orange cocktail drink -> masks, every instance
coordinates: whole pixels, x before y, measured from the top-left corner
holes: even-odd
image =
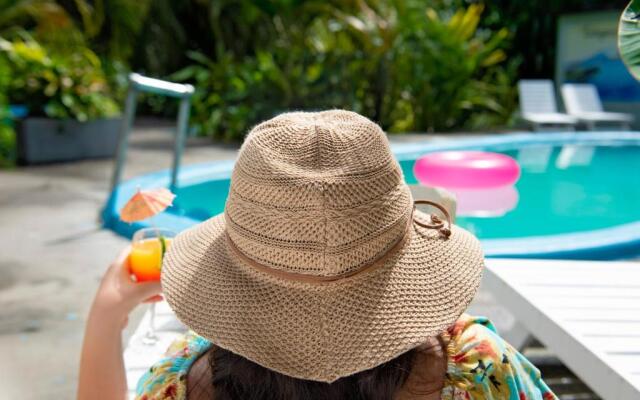
[[[131,271],[138,282],[160,280],[163,255],[170,245],[172,240],[171,238],[164,238],[151,238],[142,240],[133,244],[130,255],[130,265]]]
[[[155,281],[160,280],[163,256],[171,244],[174,233],[165,229],[147,228],[136,232],[133,238],[129,261],[130,263],[130,270],[138,282]]]

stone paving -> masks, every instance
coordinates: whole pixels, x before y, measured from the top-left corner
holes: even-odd
[[[93,160],[73,163],[19,168],[0,172],[0,349],[3,361],[0,365],[0,399],[72,399],[75,395],[77,368],[85,318],[102,273],[127,240],[101,228],[98,215],[106,199],[112,167],[112,160]],[[133,135],[125,171],[125,178],[165,168],[171,165],[172,128],[154,123],[138,125]],[[234,159],[238,145],[213,144],[209,139],[191,138],[184,155],[184,164],[224,159]],[[482,291],[473,307],[494,318],[500,327],[509,328],[514,319],[502,308],[493,303],[490,294]],[[130,325],[134,327],[144,309],[140,308],[130,320]],[[392,140],[416,139],[415,135],[403,135]],[[427,140],[428,136],[421,135],[419,140]]]

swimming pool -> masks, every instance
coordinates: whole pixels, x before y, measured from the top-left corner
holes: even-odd
[[[640,256],[640,132],[572,132],[501,135],[478,139],[439,142],[395,144],[392,148],[404,172],[407,183],[417,184],[412,168],[416,159],[429,152],[468,149],[500,152],[514,157],[521,164],[522,176],[514,187],[500,193],[486,193],[484,201],[474,192],[470,196],[478,209],[467,207],[464,198],[459,199],[462,213],[457,219],[458,224],[475,233],[481,240],[487,256],[502,257],[564,258],[583,259],[616,259]],[[154,224],[180,231],[224,210],[233,162],[224,161],[183,167],[180,172],[175,206],[170,211],[154,218]],[[169,171],[161,171],[125,181],[113,192],[103,213],[103,219],[106,226],[125,236],[131,236],[135,230],[147,226],[145,222],[130,225],[119,221],[118,211],[137,188],[167,186],[169,181]]]

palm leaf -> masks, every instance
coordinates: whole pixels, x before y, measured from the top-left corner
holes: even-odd
[[[619,25],[618,38],[618,46],[621,57],[629,70],[636,79],[640,79],[640,0],[632,0],[625,9],[621,16]]]

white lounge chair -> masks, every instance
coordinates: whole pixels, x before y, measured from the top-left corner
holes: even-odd
[[[566,260],[487,259],[483,282],[484,287],[514,314],[529,332],[538,339],[600,397],[607,400],[640,400],[640,328],[638,296],[640,285],[640,265],[636,262],[605,262]]]
[[[558,112],[554,87],[553,82],[549,80],[519,80],[518,86],[521,114],[522,118],[532,125],[533,130],[542,130],[546,127],[561,127],[568,130],[573,130],[578,121],[576,118],[566,114]]]
[[[590,130],[595,130],[597,123],[608,123],[619,124],[624,129],[629,129],[631,123],[634,119],[633,115],[624,113],[610,112],[604,111],[599,95],[595,86],[591,84],[577,84],[570,83],[562,85],[562,94],[563,100],[569,114],[584,122]]]

